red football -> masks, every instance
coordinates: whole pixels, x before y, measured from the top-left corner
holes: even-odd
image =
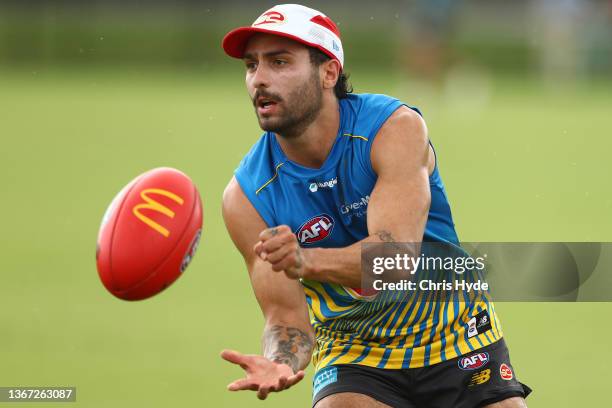
[[[162,291],[176,280],[189,264],[197,248],[200,239],[203,217],[202,204],[197,188],[186,174],[171,168],[156,168],[139,176],[128,184],[112,201],[103,218],[98,237],[96,256],[98,273],[105,287],[116,297],[126,300],[138,300],[150,297]]]

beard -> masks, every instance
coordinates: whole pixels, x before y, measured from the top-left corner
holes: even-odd
[[[313,70],[312,75],[308,78],[299,86],[289,93],[287,97],[283,98],[276,94],[266,92],[265,90],[257,91],[253,99],[255,102],[259,96],[270,98],[278,103],[282,103],[278,112],[270,117],[260,116],[256,107],[255,111],[258,118],[259,124],[262,130],[276,133],[285,138],[298,138],[317,117],[322,107],[323,99],[323,93],[320,84],[320,80],[317,68]]]

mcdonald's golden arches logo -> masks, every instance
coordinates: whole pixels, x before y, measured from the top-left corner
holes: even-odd
[[[168,198],[181,205],[183,205],[184,201],[180,196],[166,190],[155,188],[150,188],[142,191],[140,195],[144,202],[133,207],[132,212],[137,218],[162,235],[167,238],[170,234],[169,230],[147,216],[142,214],[141,210],[146,209],[155,211],[161,213],[170,218],[174,218],[175,212],[151,198],[149,195],[154,194],[160,195]]]

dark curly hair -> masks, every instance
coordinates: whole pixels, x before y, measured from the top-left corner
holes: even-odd
[[[348,94],[353,92],[352,85],[348,81],[349,75],[343,72],[342,71],[334,87],[334,92],[337,98],[340,99],[346,98]],[[309,46],[309,51],[310,59],[311,63],[316,67],[318,67],[325,62],[331,59],[330,57],[318,49]]]

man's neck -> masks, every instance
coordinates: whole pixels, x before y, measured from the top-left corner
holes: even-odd
[[[275,134],[277,140],[288,159],[306,167],[315,168],[319,168],[323,165],[331,150],[334,144],[340,124],[339,102],[333,95],[329,100],[325,100],[317,118],[299,135],[288,138]]]

